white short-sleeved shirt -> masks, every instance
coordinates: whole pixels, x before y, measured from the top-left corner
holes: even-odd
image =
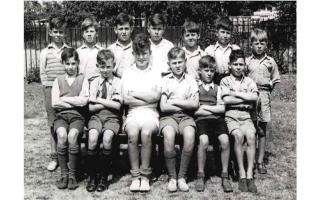
[[[217,41],[216,44],[212,45],[209,45],[205,50],[206,53],[211,56],[214,57],[217,64],[217,68],[216,72],[220,74],[225,74],[229,72],[228,65],[229,67],[229,57],[232,51],[232,50],[236,50],[240,49],[240,47],[234,44],[228,44],[224,49]]]
[[[169,51],[174,47],[173,43],[163,38],[159,44],[154,44],[150,39],[151,43],[151,57],[150,62],[153,68],[157,69],[160,73],[169,71],[168,58],[167,56]]]
[[[100,75],[98,68],[96,67],[97,61],[97,57],[98,51],[103,49],[102,47],[96,44],[91,48],[90,49],[87,45],[83,44],[82,46],[77,49],[77,53],[78,51],[80,61],[79,66],[79,73],[85,74],[83,75],[89,80]]]
[[[124,71],[134,64],[135,59],[133,55],[132,42],[132,40],[128,45],[124,46],[118,41],[116,41],[116,42],[110,45],[107,49],[111,50],[114,53],[115,57],[115,61],[116,65],[114,70],[116,74],[118,77],[122,77]]]
[[[201,57],[207,55],[207,53],[203,51],[200,47],[199,45],[198,48],[194,51],[192,52],[188,51],[185,47],[181,48],[185,51],[186,55],[186,61],[187,73],[192,76],[196,79],[199,79],[199,71],[198,73],[199,65],[199,61]]]

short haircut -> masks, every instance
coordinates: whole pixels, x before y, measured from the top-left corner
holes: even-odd
[[[140,34],[137,34],[134,38],[132,46],[133,50],[133,51],[135,54],[139,54],[144,53],[145,50],[150,50],[150,47],[151,43],[147,35],[143,33],[138,33]]]
[[[195,23],[197,22],[191,21],[186,21],[183,25],[182,35],[183,34],[185,34],[187,32],[195,33],[199,34],[200,32],[200,28],[199,24]]]
[[[77,52],[74,48],[65,48],[62,53],[61,56],[61,58],[62,62],[66,62],[67,60],[68,59],[72,57],[74,57],[74,58],[77,62],[81,61],[79,60],[79,56]]]
[[[216,71],[216,63],[215,59],[211,56],[210,55],[206,55],[202,57],[201,57],[199,61],[199,69],[211,68],[215,70],[213,71]]]
[[[81,25],[81,30],[82,32],[86,30],[87,28],[92,26],[94,27],[96,31],[98,31],[99,25],[96,20],[95,17],[92,16],[90,17],[85,18]]]
[[[116,20],[115,18],[114,26],[121,25],[126,24],[124,23],[129,23],[130,26],[133,26],[134,24],[133,18],[132,16],[125,13],[121,13],[117,15]]]
[[[250,43],[251,43],[257,40],[261,41],[268,42],[268,36],[266,31],[262,29],[258,28],[254,28],[251,32],[250,37]]]
[[[230,63],[234,62],[235,61],[240,58],[243,58],[245,61],[245,55],[243,51],[244,50],[237,49],[239,50],[232,50],[232,51],[229,57]]]
[[[227,17],[221,17],[217,19],[216,22],[216,30],[219,30],[221,28],[225,29],[229,31],[232,31],[233,29],[233,24],[231,20]]]
[[[56,18],[52,18],[49,23],[49,28],[50,30],[57,29],[65,29],[67,27],[67,23],[65,21],[62,17],[54,17]]]
[[[151,26],[149,25],[154,26],[161,25],[166,26],[167,21],[164,15],[159,13],[156,13],[152,15],[148,18],[148,26]]]
[[[168,60],[176,59],[179,58],[186,59],[185,52],[182,48],[178,47],[174,47],[172,48],[171,48],[167,55],[168,56]]]
[[[99,50],[97,54],[97,63],[101,65],[105,64],[105,61],[111,59],[114,61],[115,58],[113,52],[111,50],[107,49],[101,49],[103,50]]]

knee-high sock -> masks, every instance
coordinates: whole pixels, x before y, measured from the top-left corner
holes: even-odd
[[[182,150],[180,166],[178,177],[179,178],[185,178],[188,168],[192,155],[193,151],[190,151],[190,152]]]
[[[103,176],[107,176],[111,171],[111,167],[112,155],[111,156],[112,152],[111,149],[103,149],[101,158],[101,162],[99,163],[101,167],[100,170],[100,171]]]
[[[61,170],[61,176],[64,177],[68,177],[68,173],[67,158],[67,146],[59,145],[57,146],[58,160]]]
[[[79,149],[79,145],[75,145],[73,146],[69,146],[69,168],[70,166],[69,173],[69,177],[75,178],[76,174],[77,166],[78,162],[77,164]]]
[[[174,150],[172,151],[164,151],[164,154],[166,165],[168,172],[169,178],[177,179],[176,166],[175,167],[176,161],[176,151]]]
[[[97,149],[92,150],[88,149],[87,154],[88,152],[87,159],[88,175],[91,176],[95,176],[97,172],[97,162],[98,164],[97,160],[98,158],[97,155],[97,151],[98,153]]]

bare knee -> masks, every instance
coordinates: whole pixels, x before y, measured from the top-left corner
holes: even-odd
[[[256,140],[255,132],[253,131],[248,132],[246,133],[246,137],[248,145],[252,145],[255,144]]]
[[[235,139],[235,143],[240,144],[242,144],[244,141],[244,136],[242,132],[238,129],[236,129],[232,131],[232,135],[233,135]]]
[[[164,146],[165,150],[171,151],[174,150],[175,137],[175,133],[176,134],[174,129],[170,126],[167,126],[163,128],[162,131],[164,138]]]
[[[109,130],[105,130],[103,136],[103,147],[106,149],[111,149],[112,142],[114,135],[113,131]]]
[[[94,150],[97,146],[99,134],[97,130],[95,129],[91,129],[90,131],[89,129],[88,138],[88,148],[92,150]]]
[[[71,129],[68,134],[68,142],[70,145],[74,145],[77,144],[79,132],[77,129]]]
[[[222,150],[230,148],[230,145],[228,136],[225,134],[221,135],[220,134],[219,139],[218,137],[220,143],[221,149],[224,149]]]
[[[57,136],[58,144],[65,144],[67,141],[67,132],[65,128],[61,127],[59,127],[56,131]]]
[[[186,151],[192,151],[194,146],[195,134],[195,129],[193,127],[189,126],[188,125],[185,129],[184,127],[183,134],[183,138],[184,144],[183,149]]]
[[[201,135],[199,138],[199,147],[205,149],[207,149],[209,144],[209,139],[207,135]]]

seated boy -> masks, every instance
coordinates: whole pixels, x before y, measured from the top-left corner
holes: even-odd
[[[111,152],[113,137],[119,132],[121,121],[121,106],[122,102],[121,91],[121,82],[119,78],[113,76],[113,72],[115,64],[114,59],[114,54],[109,50],[100,50],[97,55],[97,67],[100,73],[100,76],[91,82],[90,87],[89,109],[92,115],[89,121],[88,126],[88,164],[89,180],[86,188],[88,192],[92,192],[96,190],[100,192],[104,191],[107,186],[108,173],[110,173],[111,156]],[[98,153],[102,137],[103,149],[101,159],[98,158]],[[97,180],[99,173],[100,175],[100,181]],[[97,186],[97,182],[99,182]]]
[[[198,162],[198,169],[196,187],[196,191],[204,191],[204,169],[206,161],[206,156],[207,150],[209,143],[209,138],[213,143],[213,140],[217,138],[219,140],[221,147],[221,154],[222,172],[221,174],[223,191],[228,192],[232,192],[232,187],[229,179],[228,172],[228,164],[229,160],[230,150],[229,138],[227,134],[227,128],[224,119],[225,106],[221,98],[221,90],[219,86],[213,83],[213,77],[215,72],[216,66],[214,58],[208,55],[206,55],[199,60],[199,68],[200,80],[198,81],[199,85],[199,97],[200,105],[199,109],[195,112],[196,120],[196,124],[198,129],[199,143],[197,156]]]
[[[161,115],[159,131],[164,137],[164,155],[169,177],[168,191],[173,192],[177,191],[177,179],[178,181],[178,186],[181,191],[188,191],[189,187],[186,182],[186,175],[190,160],[192,156],[194,145],[196,126],[193,116],[194,111],[199,107],[199,99],[198,86],[196,80],[192,77],[185,73],[186,69],[186,62],[185,53],[180,47],[173,47],[168,54],[168,63],[171,69],[171,73],[162,78],[162,91],[160,103]],[[176,170],[176,161],[175,138],[178,133],[183,136],[183,147],[181,157],[180,167],[178,177]]]
[[[56,78],[53,84],[52,91],[52,106],[56,112],[56,117],[54,121],[54,130],[57,137],[57,145],[58,159],[61,170],[61,178],[58,182],[58,188],[63,189],[67,188],[71,190],[75,189],[79,186],[76,180],[77,163],[77,159],[79,151],[79,147],[78,138],[80,138],[84,127],[84,118],[82,114],[83,108],[88,102],[89,92],[89,84],[87,80],[84,76],[78,73],[79,56],[75,49],[71,48],[66,48],[61,55],[61,60],[65,67],[66,75],[62,75]],[[67,165],[68,160],[69,160],[69,164]]]
[[[128,111],[124,125],[124,129],[128,136],[128,151],[131,168],[130,172],[133,178],[130,187],[130,191],[135,192],[139,191],[146,192],[150,190],[149,179],[152,171],[151,170],[150,164],[152,148],[152,135],[158,132],[159,122],[159,115],[157,110],[157,106],[160,99],[160,94],[161,90],[160,86],[161,82],[161,77],[160,73],[151,67],[149,63],[151,54],[150,45],[150,41],[145,34],[139,34],[135,36],[133,43],[133,49],[135,60],[135,64],[124,72],[122,79],[122,89],[124,104],[128,107]],[[139,137],[141,140],[141,158],[139,155],[139,150],[138,146]]]
[[[99,25],[94,17],[88,17],[82,22],[81,27],[82,35],[84,43],[84,44],[77,49],[79,56],[80,61],[79,66],[79,73],[82,73],[90,82],[95,78],[99,76],[99,72],[97,68],[96,67],[96,60],[97,54],[99,50],[103,49],[102,47],[97,44],[97,40],[98,32]]]
[[[256,131],[249,112],[252,110],[254,104],[258,97],[258,90],[254,81],[244,75],[245,65],[245,57],[242,50],[233,50],[230,55],[230,69],[231,75],[222,79],[220,84],[222,91],[222,98],[226,106],[225,119],[229,133],[235,138],[234,149],[239,169],[239,189],[243,192],[257,192],[257,188],[253,179],[253,168],[255,157],[255,135]],[[247,145],[246,151],[247,157],[247,169],[245,172],[243,158],[245,140]]]
[[[202,56],[207,55],[200,47],[198,44],[198,40],[200,39],[200,28],[198,24],[193,21],[186,21],[183,25],[183,34],[182,32],[183,38],[184,46],[182,49],[185,51],[186,55],[186,63],[187,73],[192,76],[196,79],[199,79],[199,69],[198,71],[199,65],[199,61]]]
[[[147,30],[150,36],[151,46],[151,54],[152,52],[151,61],[151,66],[162,74],[167,74],[169,69],[169,67],[167,63],[168,59],[167,60],[167,55],[170,49],[174,47],[173,43],[163,38],[163,35],[165,31],[166,25],[166,19],[164,15],[163,14],[155,13],[149,17]]]
[[[120,13],[116,18],[115,20],[114,31],[116,33],[117,37],[117,41],[109,46],[108,49],[109,49],[114,53],[115,57],[115,61],[116,65],[114,71],[115,71],[115,75],[121,78],[125,70],[134,64],[134,60],[131,37],[134,25],[133,17],[129,15],[124,13]]]
[[[214,83],[220,85],[220,83],[221,79],[229,75],[230,73],[228,67],[229,61],[229,57],[232,50],[240,49],[240,47],[234,44],[231,44],[231,38],[233,29],[233,25],[231,20],[227,17],[221,17],[216,20],[215,24],[216,28],[216,34],[217,42],[213,45],[209,45],[205,50],[206,53],[211,56],[215,59],[217,64],[217,68],[214,79]]]
[[[257,169],[260,174],[266,174],[267,170],[264,162],[263,161],[265,153],[266,143],[266,139],[267,123],[271,121],[271,92],[276,84],[280,82],[280,77],[277,64],[274,59],[266,54],[268,40],[267,31],[260,29],[256,28],[252,30],[250,38],[252,53],[246,60],[248,76],[253,79],[256,83],[259,91],[259,96],[258,103],[261,107],[258,111],[257,119],[258,123],[257,129],[258,135],[258,152]]]

